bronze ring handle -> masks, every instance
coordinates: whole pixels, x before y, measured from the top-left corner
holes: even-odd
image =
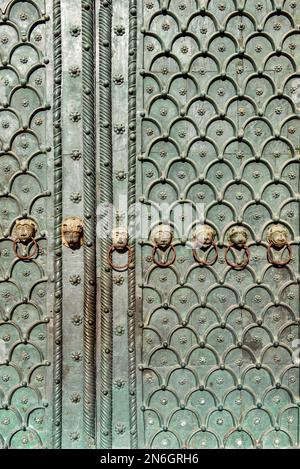
[[[155,258],[157,252],[159,248],[159,246],[155,246],[153,247],[152,256],[154,263],[159,267],[166,268],[170,266],[175,262],[176,258],[176,251],[174,246],[172,245],[168,246],[170,247],[173,255],[172,256],[171,260],[168,261],[164,263],[160,261]]]
[[[31,240],[33,243],[34,247],[34,251],[31,255],[23,256],[18,253],[18,243],[22,242],[19,240],[21,239],[15,239],[14,242],[13,246],[14,252],[17,258],[18,258],[21,260],[30,260],[36,257],[36,256],[38,252],[38,246],[37,242],[35,238],[31,238]]]
[[[274,245],[274,243],[270,242],[268,247],[267,254],[267,258],[269,263],[275,266],[279,266],[278,267],[287,265],[291,262],[292,258],[292,249],[290,244],[288,243],[287,242],[284,246],[284,250],[286,248],[288,251],[288,259],[284,261],[276,260],[273,259],[272,248]]]
[[[116,251],[120,251],[113,245],[111,245],[108,255],[108,262],[111,268],[116,271],[121,272],[128,270],[130,264],[131,264],[133,257],[133,253],[132,249],[129,245],[125,246],[127,247],[123,250],[128,252],[128,261],[126,264],[119,266],[114,264],[113,261],[112,257],[114,252]]]
[[[202,258],[198,257],[197,250],[195,249],[193,249],[193,254],[195,261],[204,266],[210,266],[214,265],[217,261],[219,257],[218,247],[216,242],[214,240],[212,243],[212,247],[214,248],[215,254],[214,258],[210,261],[206,260]]]
[[[233,249],[234,245],[232,244],[230,244],[227,248],[225,252],[225,258],[228,265],[236,270],[242,270],[249,264],[250,260],[250,251],[248,247],[246,245],[242,247],[242,250],[244,250],[246,256],[243,257],[245,257],[244,261],[240,264],[235,263],[230,261],[228,258],[228,256],[229,252],[233,252]]]

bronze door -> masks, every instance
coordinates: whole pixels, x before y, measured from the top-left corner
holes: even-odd
[[[299,41],[300,2],[294,0],[247,0],[0,0],[0,429],[0,448],[197,448],[299,448],[299,184],[299,108],[300,104]]]

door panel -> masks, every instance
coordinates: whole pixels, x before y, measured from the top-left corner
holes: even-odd
[[[53,215],[53,179],[53,160],[52,139],[47,130],[52,128],[52,118],[49,110],[52,106],[52,73],[47,73],[52,63],[52,51],[47,48],[46,38],[52,36],[52,27],[49,22],[52,11],[51,3],[46,6],[43,0],[36,2],[1,2],[2,16],[0,27],[0,52],[1,56],[0,79],[1,98],[0,117],[1,126],[0,147],[0,298],[0,448],[35,448],[50,447],[56,434],[52,428],[52,410],[57,401],[53,397],[52,378],[56,362],[53,358],[53,336],[52,329],[53,307]]]
[[[143,246],[137,245],[141,266],[139,272],[141,282],[143,336],[141,357],[142,389],[139,394],[143,415],[145,446],[155,448],[256,448],[297,447],[299,438],[299,374],[294,352],[299,334],[299,194],[298,104],[297,99],[299,57],[295,30],[299,13],[298,3],[285,2],[277,12],[271,2],[244,2],[244,7],[238,9],[235,2],[192,2],[176,1],[162,2],[146,0],[139,5],[138,68],[138,111],[142,115],[140,128],[137,199],[155,208]],[[170,267],[155,265],[151,232],[157,224],[172,222],[176,260]],[[192,239],[193,230],[201,221],[216,231],[218,260],[211,265],[215,254],[208,252],[206,265],[196,260],[186,241]],[[286,265],[276,265],[281,250],[268,259],[268,231],[281,224],[287,231],[291,246],[291,261]],[[243,250],[228,249],[230,230],[245,228],[250,262],[242,270]],[[182,216],[175,213],[175,206],[180,204]],[[188,220],[190,206],[192,218]]]

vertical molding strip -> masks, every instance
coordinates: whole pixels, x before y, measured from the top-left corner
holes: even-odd
[[[83,421],[87,447],[95,446],[96,410],[96,380],[95,357],[96,291],[96,235],[95,231],[96,219],[96,181],[95,128],[95,112],[94,39],[94,1],[82,0],[82,29],[83,51],[82,73],[83,87],[83,149],[84,171],[84,206],[85,226],[84,230],[85,236],[84,259],[84,394]]]
[[[55,168],[54,173],[54,193],[55,224],[54,228],[55,270],[55,284],[54,333],[54,372],[53,397],[54,401],[53,406],[53,422],[54,426],[53,437],[53,447],[57,449],[61,448],[62,432],[62,249],[61,234],[62,212],[62,145],[61,122],[61,94],[62,72],[62,55],[61,32],[61,0],[53,0],[54,59],[54,103],[53,107],[54,127],[54,164]]]
[[[112,119],[111,96],[111,39],[112,17],[112,0],[101,0],[99,19],[99,30],[100,44],[99,51],[100,55],[99,60],[99,75],[100,131],[100,203],[111,211],[113,200],[112,173],[112,140],[111,127]],[[107,262],[107,256],[110,246],[110,239],[104,236],[101,240],[101,345],[101,383],[100,424],[101,428],[100,447],[104,449],[110,449],[112,445],[112,330],[113,326],[112,303],[112,274]]]
[[[128,83],[129,88],[128,92],[129,100],[128,106],[129,124],[129,141],[128,146],[129,150],[128,161],[129,172],[128,183],[128,227],[135,227],[135,218],[136,214],[134,209],[136,205],[136,82],[137,60],[137,0],[130,0],[129,7],[129,40]],[[128,280],[129,309],[128,314],[128,336],[129,368],[128,372],[129,382],[129,392],[130,400],[129,404],[130,422],[131,448],[136,449],[138,445],[137,426],[137,410],[136,387],[136,349],[135,345],[136,323],[136,273],[135,268],[129,269]],[[133,247],[133,263],[135,263],[135,246],[136,240],[134,235],[131,244]]]

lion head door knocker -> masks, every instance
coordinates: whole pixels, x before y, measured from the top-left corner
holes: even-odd
[[[244,227],[234,227],[229,230],[228,236],[228,242],[229,244],[225,252],[225,258],[228,265],[233,268],[237,270],[241,270],[245,268],[249,264],[250,260],[250,251],[247,245],[248,238],[248,234]],[[229,253],[231,253],[237,260],[240,256],[241,251],[244,254],[241,260],[237,262],[233,262],[229,260]]]
[[[208,225],[202,225],[194,230],[193,235],[193,255],[196,262],[203,266],[210,266],[214,265],[217,260],[219,255],[218,252],[218,248],[217,244],[215,240],[216,235],[216,231],[212,227]],[[211,260],[209,260],[209,253],[213,250],[215,254]],[[199,250],[203,251],[205,257],[199,257],[198,252]]]
[[[84,226],[83,222],[80,218],[76,217],[68,217],[63,220],[62,227],[62,244],[72,250],[78,250],[83,245],[84,241],[83,234],[84,230]]]
[[[128,245],[129,239],[128,230],[124,227],[120,227],[116,228],[112,231],[112,244],[109,250],[108,256],[108,260],[109,264],[113,270],[120,272],[127,270],[132,262],[133,256],[132,248]],[[121,255],[121,254],[128,253],[128,259],[126,264],[120,265],[114,264],[113,259],[113,254],[116,252]]]
[[[290,243],[288,238],[289,234],[288,229],[282,225],[277,224],[270,227],[267,233],[268,246],[267,257],[269,263],[279,267],[288,265],[291,261],[292,257],[292,251]],[[287,252],[287,259],[281,259],[286,250]],[[277,252],[278,256],[275,256]],[[280,256],[280,259],[277,257]]]
[[[174,245],[172,244],[173,238],[173,230],[171,226],[166,224],[163,224],[156,226],[152,232],[153,251],[152,254],[153,262],[158,266],[164,268],[171,266],[175,262],[176,258],[176,251]]]
[[[36,240],[37,226],[35,222],[30,219],[25,218],[16,221],[15,230],[14,228],[15,237],[13,246],[16,257],[22,260],[30,260],[36,257],[38,253],[38,245]],[[32,247],[32,252],[30,252]]]

